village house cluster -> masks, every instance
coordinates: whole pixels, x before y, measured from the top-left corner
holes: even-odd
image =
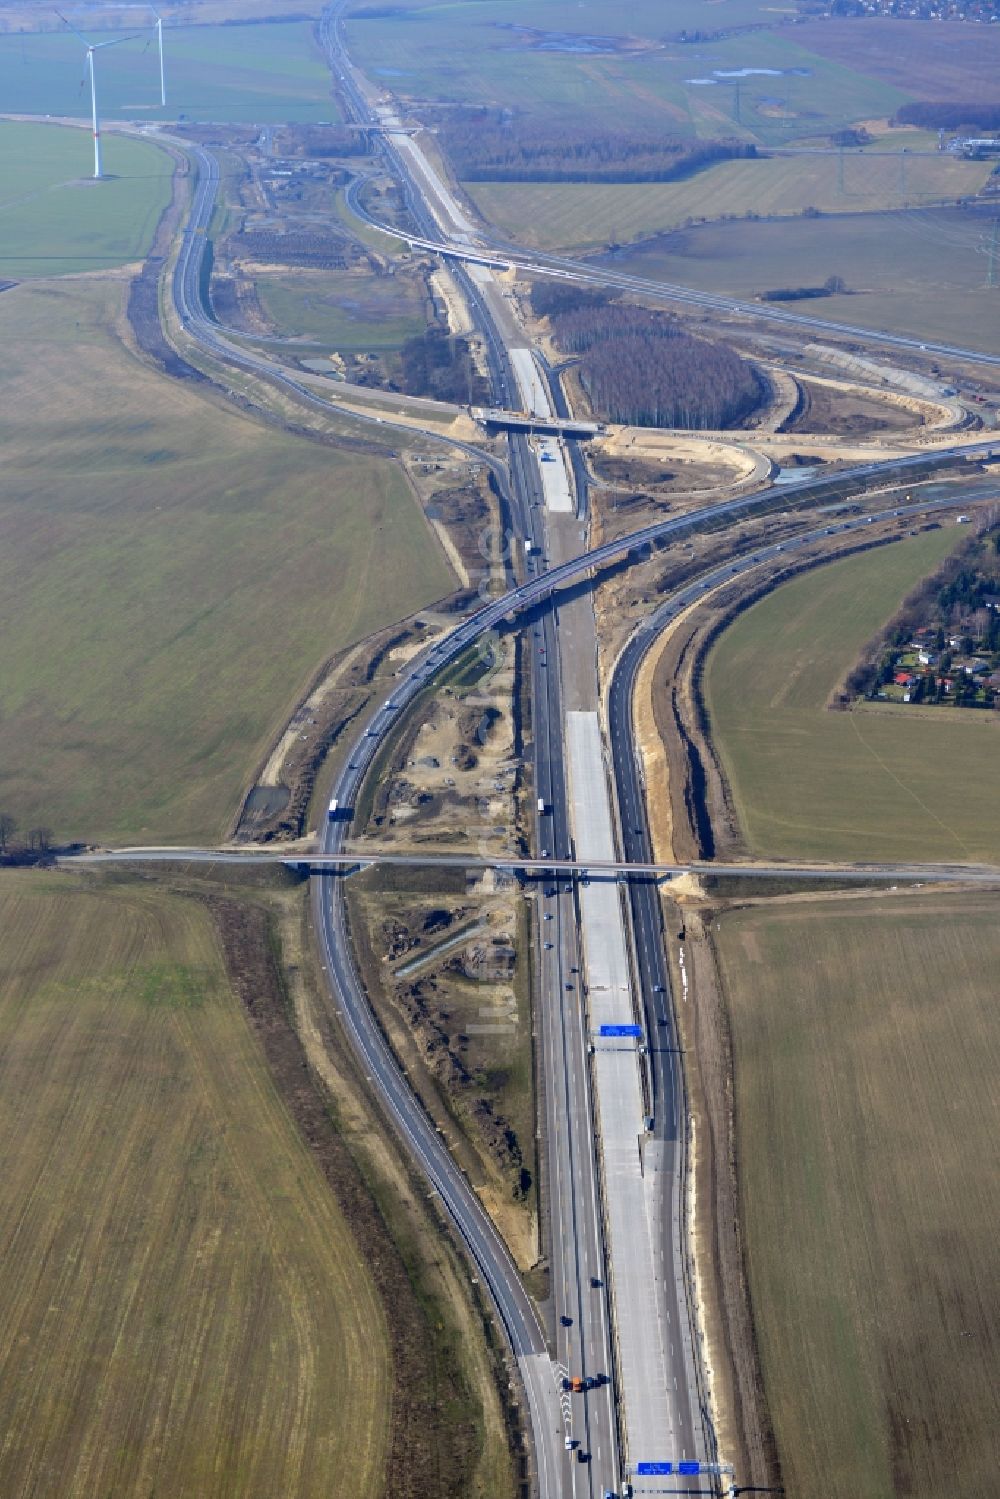
[[[883,662],[880,681],[875,694],[878,698],[905,703],[948,704],[961,707],[1000,708],[1000,595],[992,595],[952,633],[931,625],[918,627],[907,640],[890,651]]]

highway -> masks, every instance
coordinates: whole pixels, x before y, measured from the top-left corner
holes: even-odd
[[[603,1278],[603,1251],[582,1016],[568,985],[579,964],[571,894],[544,899],[554,909],[535,912],[539,1099],[543,1139],[540,1205],[546,1213],[543,1238],[549,1253],[551,1319],[548,1331],[555,1358],[545,1369],[515,1348],[528,1391],[540,1492],[593,1499],[620,1488],[607,1301],[591,1281]],[[535,784],[550,809],[538,837],[569,850],[563,762],[560,745],[559,644],[554,613],[547,610],[534,626],[542,648],[529,650]],[[494,398],[508,406],[519,385],[509,349],[523,343],[494,286],[457,265],[455,276],[486,347]],[[533,572],[546,548],[545,513],[546,489],[538,460],[525,432],[508,432],[510,521],[519,540],[532,543],[525,567]],[[419,228],[436,230],[435,215],[448,218],[459,233],[464,227],[452,199],[405,141],[383,137],[383,147]],[[446,663],[503,622],[503,611],[489,604],[477,613],[482,629],[456,633],[430,650],[409,680],[393,692],[391,718],[376,713],[369,740],[390,730],[411,694]],[[334,69],[358,119],[369,118],[369,108],[340,47],[337,26],[340,6],[329,8],[321,31]],[[532,579],[508,596],[528,608],[546,592]],[[594,1382],[585,1395],[569,1395],[556,1385],[574,1375]],[[559,1421],[552,1423],[547,1404],[553,1391],[559,1403]],[[328,829],[325,847],[336,839],[335,824]],[[343,788],[348,806],[354,793],[350,785]]]
[[[576,977],[584,967],[575,882],[540,897],[537,924],[538,1016],[546,1148],[545,1160],[554,1326],[545,1329],[493,1224],[426,1116],[384,1040],[352,960],[341,878],[321,873],[312,883],[313,920],[335,1008],[387,1115],[431,1183],[488,1288],[524,1381],[539,1494],[589,1499],[619,1490],[621,1475],[613,1392],[619,1393],[608,1302],[602,1183],[595,1154],[585,1020]],[[646,547],[706,524],[737,517],[778,498],[787,506],[824,482],[804,480],[656,524],[539,572],[536,556],[547,547],[540,468],[525,434],[510,433],[507,498],[516,534],[534,545],[526,580],[478,610],[424,652],[366,720],[332,791],[342,806],[351,807],[382,743],[439,670],[485,637],[600,567],[644,555]],[[547,808],[538,828],[539,846],[570,864],[573,838],[566,781],[558,604],[541,612],[532,628],[542,645],[529,648],[532,679],[532,737],[537,791]],[[333,409],[275,361],[235,344],[204,314],[200,286],[205,237],[218,189],[218,166],[211,154],[184,142],[199,167],[191,216],[173,276],[173,299],[184,326],[216,356],[277,381],[328,413]],[[663,1158],[670,1260],[667,1277],[684,1297],[677,1196],[683,1147],[683,1104],[673,1051],[651,1046],[655,1122],[654,1141]],[[654,883],[632,880],[628,886],[640,991],[647,1003],[667,994],[662,933],[652,922],[659,905]],[[495,398],[507,404],[516,386],[505,335],[487,286],[459,264],[455,272],[486,345]],[[414,242],[455,254],[423,201],[427,180],[415,180],[411,149],[404,155],[389,136],[384,149],[399,178],[422,238]],[[368,103],[338,45],[339,5],[327,11],[323,25],[332,64],[361,121],[369,117]],[[928,463],[924,455],[838,474],[837,480],[862,484],[876,474],[902,477]],[[346,846],[347,822],[334,819],[322,829],[319,858],[353,858]],[[564,1398],[557,1381],[566,1372],[602,1380],[584,1397]],[[742,568],[732,561],[679,593],[694,597]],[[450,445],[498,468],[495,458],[454,440]],[[449,213],[447,193],[431,188],[437,215]],[[957,503],[953,500],[901,508],[902,516]],[[627,828],[622,834],[624,863],[634,856]],[[976,444],[976,456],[994,456],[996,443]],[[688,1376],[683,1350],[676,1367],[683,1381]],[[464,251],[460,257],[484,266],[485,258]],[[566,1438],[579,1444],[574,1454],[566,1450]],[[646,1019],[650,1035],[660,1015]]]
[[[555,902],[552,947],[541,946],[538,956],[542,1001],[539,1009],[547,1141],[547,1192],[553,1304],[558,1310],[555,1365],[549,1360],[546,1337],[513,1264],[486,1214],[430,1126],[384,1043],[346,947],[341,881],[315,881],[314,918],[337,1008],[364,1067],[409,1148],[426,1173],[482,1274],[511,1343],[525,1387],[540,1493],[586,1495],[618,1490],[618,1464],[611,1382],[571,1401],[569,1427],[556,1383],[559,1372],[615,1377],[604,1285],[605,1248],[590,1124],[592,1114],[582,1010],[566,986],[581,967],[573,893],[561,890]],[[393,730],[429,679],[484,636],[599,567],[642,554],[646,546],[723,518],[734,518],[779,497],[778,488],[711,507],[695,517],[679,516],[551,567],[481,608],[420,657],[386,702],[375,709],[334,790],[343,806],[352,806],[378,744]],[[549,667],[542,671],[532,650],[536,784],[550,811],[538,845],[569,854],[571,843],[567,812],[555,610],[545,610],[538,622]],[[650,1050],[655,1138],[666,1154],[666,1178],[675,1194],[683,1145],[683,1110],[674,1052],[659,1046]],[[668,984],[654,887],[632,881],[630,897],[640,992],[649,1006]],[[543,549],[538,469],[526,437],[510,434],[510,492],[513,518],[520,534]],[[175,271],[175,299],[189,329],[215,344],[214,352],[230,358],[229,346],[203,318],[198,301],[198,236],[188,235]],[[216,164],[206,152],[193,209],[193,221],[210,218],[217,182]],[[927,460],[902,459],[895,464],[852,471],[858,484],[889,471],[902,476]],[[505,349],[496,335],[490,344],[495,383],[513,386]],[[680,1284],[679,1214],[669,1213],[671,1260],[667,1273]],[[339,854],[346,825],[332,822],[323,832],[322,853]],[[779,490],[784,505],[821,486],[807,479]],[[594,1462],[568,1463],[563,1439],[567,1433]],[[691,595],[733,574],[733,563],[689,587]],[[242,362],[258,369],[271,363],[241,350]],[[623,833],[626,859],[634,858],[633,832]],[[475,305],[485,327],[492,326],[481,298]],[[262,372],[293,384],[279,367]],[[976,453],[992,455],[996,444],[983,442]],[[646,1016],[649,1035],[660,1017]],[[904,509],[919,514],[924,504]]]
[[[543,1332],[535,1310],[506,1247],[476,1195],[417,1100],[381,1032],[352,960],[350,940],[344,929],[344,900],[332,897],[330,877],[314,877],[311,890],[313,919],[323,963],[335,997],[337,1012],[381,1106],[436,1192],[488,1287],[515,1356],[524,1385],[538,1471],[538,1492],[551,1496],[563,1492],[554,1466],[555,1450],[543,1437],[560,1425],[559,1403]],[[324,843],[334,842],[332,824]]]
[[[542,276],[581,284],[630,292],[641,297],[671,305],[724,313],[875,344],[900,352],[923,353],[984,367],[1000,367],[1000,355],[943,343],[784,310],[771,303],[746,302],[720,293],[705,292],[679,284],[636,276],[604,266],[590,266],[563,256],[538,252],[528,254],[522,247],[495,238],[480,227],[475,243],[412,235],[378,220],[356,207],[371,227],[424,249],[451,259],[503,270],[514,269],[528,276]]]

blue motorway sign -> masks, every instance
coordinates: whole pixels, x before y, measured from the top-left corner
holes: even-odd
[[[673,1474],[689,1476],[695,1476],[702,1472],[712,1471],[710,1465],[703,1466],[699,1461],[680,1461],[676,1463],[665,1461],[663,1462],[638,1462],[636,1469],[637,1476],[665,1476]]]
[[[601,1024],[598,1034],[603,1037],[639,1037],[642,1033],[641,1027],[634,1024]]]

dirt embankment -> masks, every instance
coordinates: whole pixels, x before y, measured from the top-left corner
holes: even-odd
[[[700,1320],[705,1336],[705,1358],[720,1456],[734,1464],[739,1484],[780,1489],[781,1469],[765,1392],[749,1293],[740,1217],[737,1145],[734,1128],[732,1051],[728,1019],[711,942],[712,908],[686,903],[669,917],[684,934],[683,949],[691,999],[677,1006],[689,1096],[695,1123],[692,1163],[695,1208],[693,1242]]]
[[[188,194],[189,167],[186,159],[179,152],[170,151],[175,163],[171,200],[161,215],[150,251],[141,269],[131,282],[127,303],[127,319],[137,347],[166,374],[172,377],[206,384],[210,383],[207,376],[182,357],[165,338],[161,323],[159,301],[160,280],[172,242],[178,230]]]

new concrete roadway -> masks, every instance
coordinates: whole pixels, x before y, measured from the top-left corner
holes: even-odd
[[[542,1327],[504,1244],[412,1093],[379,1030],[350,955],[340,878],[319,876],[313,883],[314,920],[336,1008],[387,1113],[428,1177],[487,1285],[518,1362],[526,1394],[540,1493],[590,1496],[618,1488],[616,1429],[608,1384],[601,1384],[572,1409],[570,1436],[590,1462],[568,1460],[564,1409],[556,1381],[559,1365],[590,1377],[611,1373],[610,1328],[602,1289],[604,1254],[581,1009],[570,1001],[569,974],[580,967],[573,904],[557,899],[555,939],[540,950],[542,1043],[548,1142],[548,1194],[552,1220],[552,1282],[559,1321],[556,1333],[557,1365],[550,1360]],[[533,576],[499,600],[487,604],[416,661],[385,703],[374,709],[334,789],[341,806],[351,807],[377,751],[433,675],[486,634],[596,567],[613,562],[691,526],[690,518],[677,517]],[[174,300],[183,322],[215,355],[283,383],[309,402],[329,407],[277,363],[231,343],[205,316],[200,300],[201,252],[217,189],[218,169],[209,153],[193,148],[199,169],[191,220],[174,272]],[[532,651],[536,783],[550,808],[552,851],[570,852],[558,671],[541,671]],[[537,464],[524,437],[511,435],[510,494],[518,534],[544,545],[536,517],[541,487]],[[496,392],[503,398],[514,388],[509,358],[485,289],[466,276],[463,286],[483,328]],[[387,145],[419,222],[422,187],[391,143]],[[344,855],[345,822],[329,821],[323,830],[320,854]],[[559,661],[553,609],[539,620],[550,664]],[[762,499],[756,496],[711,507],[712,519],[737,515]],[[901,474],[927,460],[901,460],[891,468]],[[335,43],[336,14],[327,13],[325,34]],[[788,504],[804,486],[786,486],[780,496]],[[362,115],[369,107],[358,89]]]

